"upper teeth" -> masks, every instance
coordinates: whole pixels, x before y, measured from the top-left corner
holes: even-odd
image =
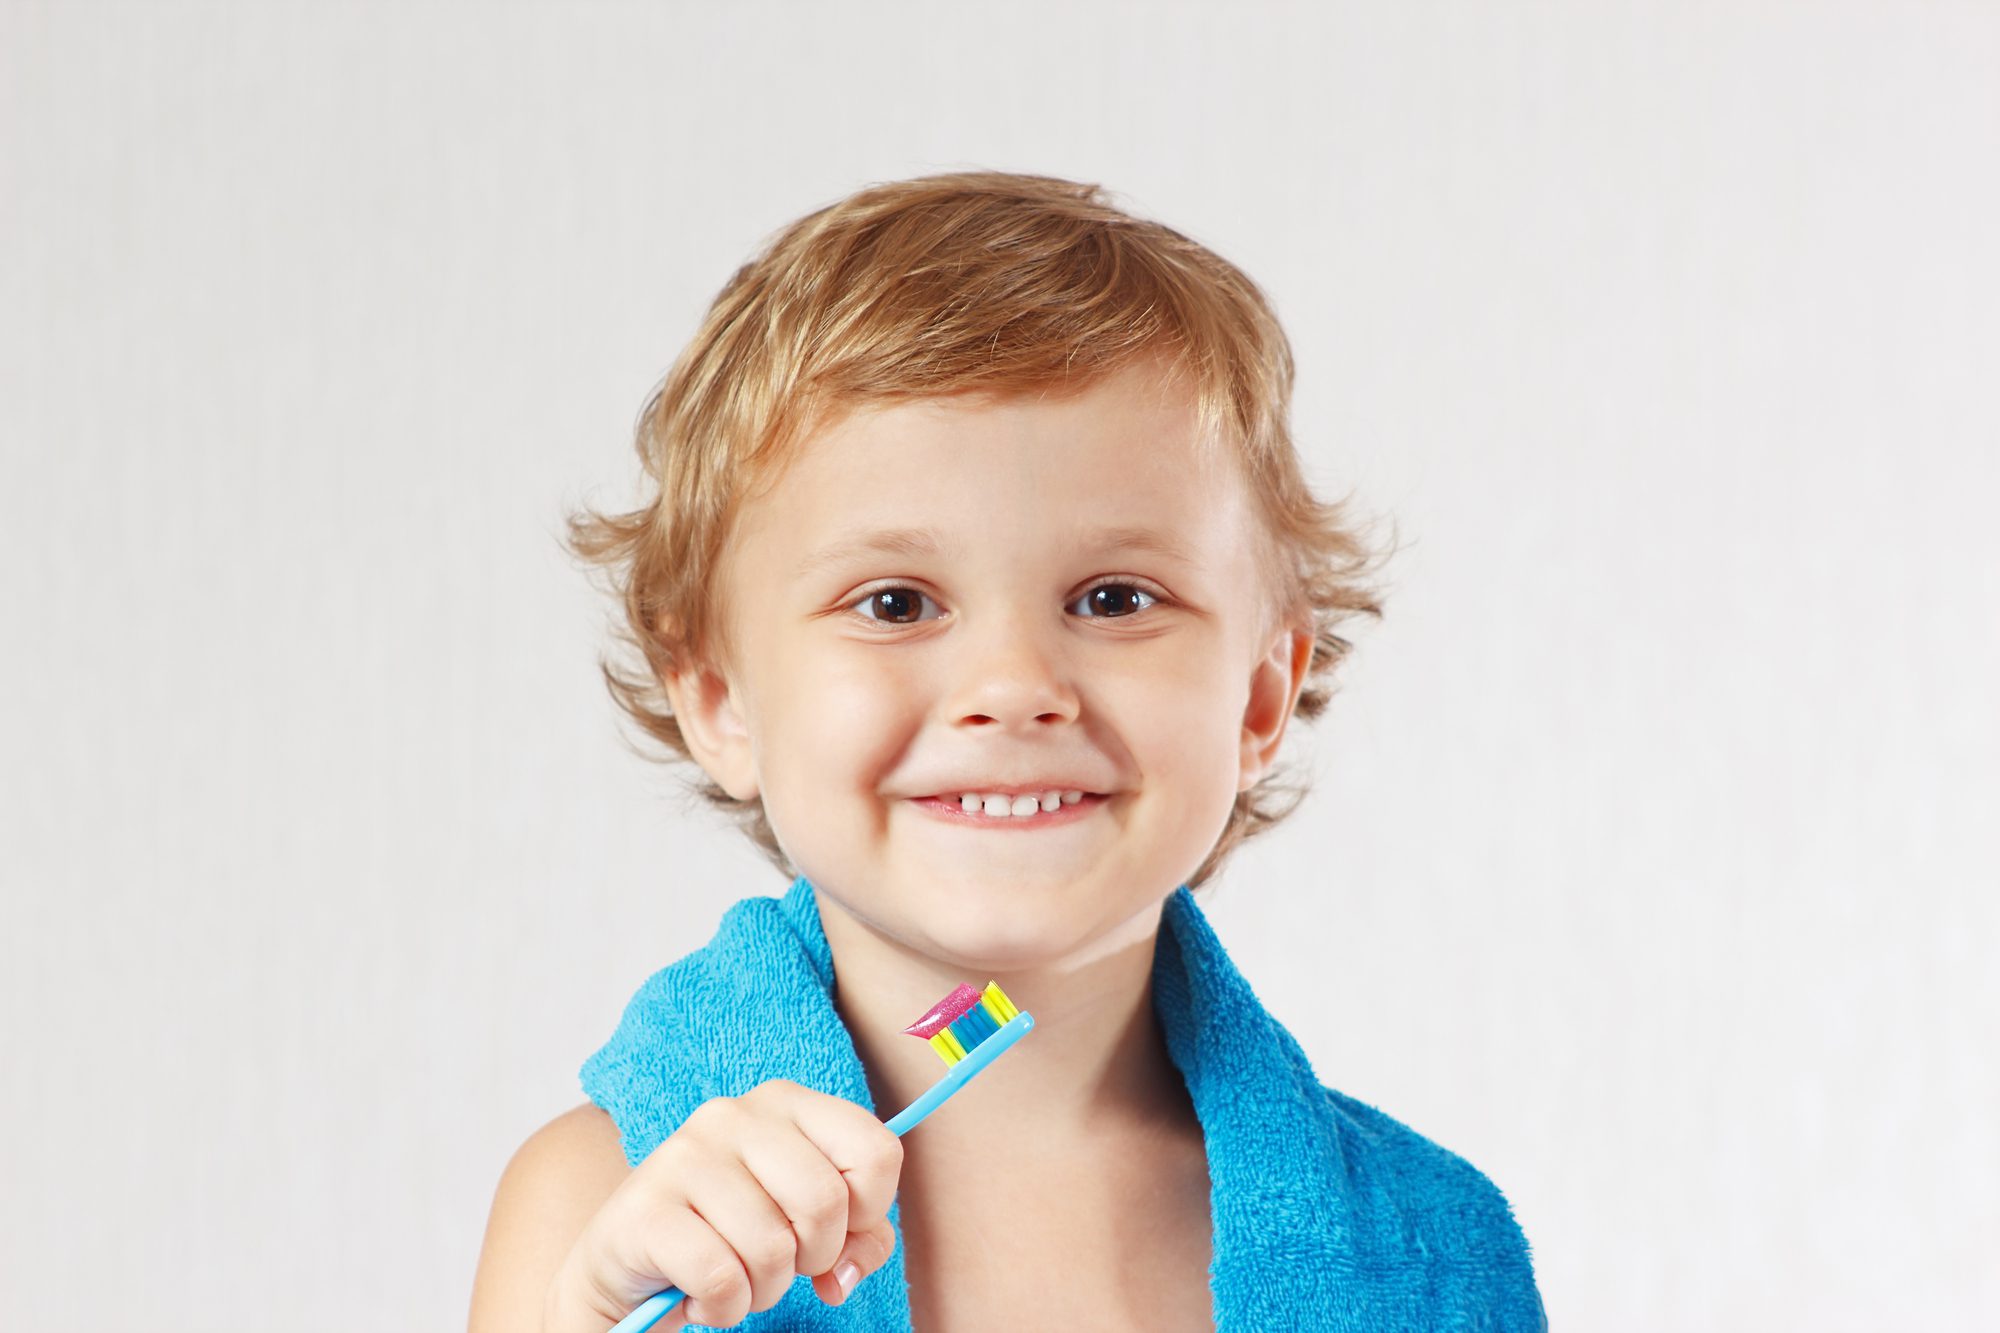
[[[1079,790],[1060,791],[1052,790],[1037,794],[1029,793],[1014,796],[998,793],[964,793],[959,798],[964,812],[969,814],[980,813],[989,816],[1024,817],[1043,811],[1053,811],[1061,805],[1079,803],[1084,793]]]

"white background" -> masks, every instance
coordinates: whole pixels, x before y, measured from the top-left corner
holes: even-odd
[[[786,887],[749,847],[629,752],[595,670],[610,609],[556,545],[566,509],[635,498],[632,419],[727,274],[778,226],[869,181],[972,165],[1090,178],[1237,261],[1272,294],[1298,349],[1297,435],[1317,485],[1397,525],[1386,622],[1364,629],[1331,714],[1291,733],[1319,788],[1287,827],[1246,849],[1203,902],[1241,968],[1330,1082],[1469,1157],[1507,1192],[1530,1239],[1554,1325],[1579,1330],[1990,1328],[2000,1305],[2000,907],[1995,368],[2000,368],[2000,6],[1909,3],[1470,4],[1381,0],[1363,5],[34,5],[0,7],[0,636],[1,1320],[15,1329],[410,1330],[460,1327],[493,1183],[523,1137],[581,1097],[575,1073],[647,973],[706,941],[728,902]]]

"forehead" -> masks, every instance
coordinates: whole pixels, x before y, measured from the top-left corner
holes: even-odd
[[[1160,554],[1209,559],[1242,542],[1245,507],[1240,471],[1230,450],[1203,448],[1191,391],[1141,364],[1069,392],[950,396],[864,405],[804,437],[766,488],[746,502],[737,528],[744,555],[783,556],[792,575],[825,566],[840,549],[857,548],[886,533],[886,548],[908,554],[966,554],[1005,548],[1068,549],[1111,533]]]

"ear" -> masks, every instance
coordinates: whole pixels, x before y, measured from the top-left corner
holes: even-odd
[[[1297,627],[1288,627],[1281,632],[1271,649],[1254,667],[1243,721],[1238,792],[1247,791],[1265,776],[1274,761],[1287,723],[1303,688],[1315,646],[1312,633]]]
[[[691,753],[712,779],[737,800],[751,800],[760,793],[751,741],[733,690],[715,671],[704,668],[674,675],[665,682],[674,715]]]

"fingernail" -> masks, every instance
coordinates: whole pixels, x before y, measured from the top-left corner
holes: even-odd
[[[834,1271],[834,1276],[844,1299],[851,1291],[860,1276],[859,1266],[850,1260],[841,1263]]]

